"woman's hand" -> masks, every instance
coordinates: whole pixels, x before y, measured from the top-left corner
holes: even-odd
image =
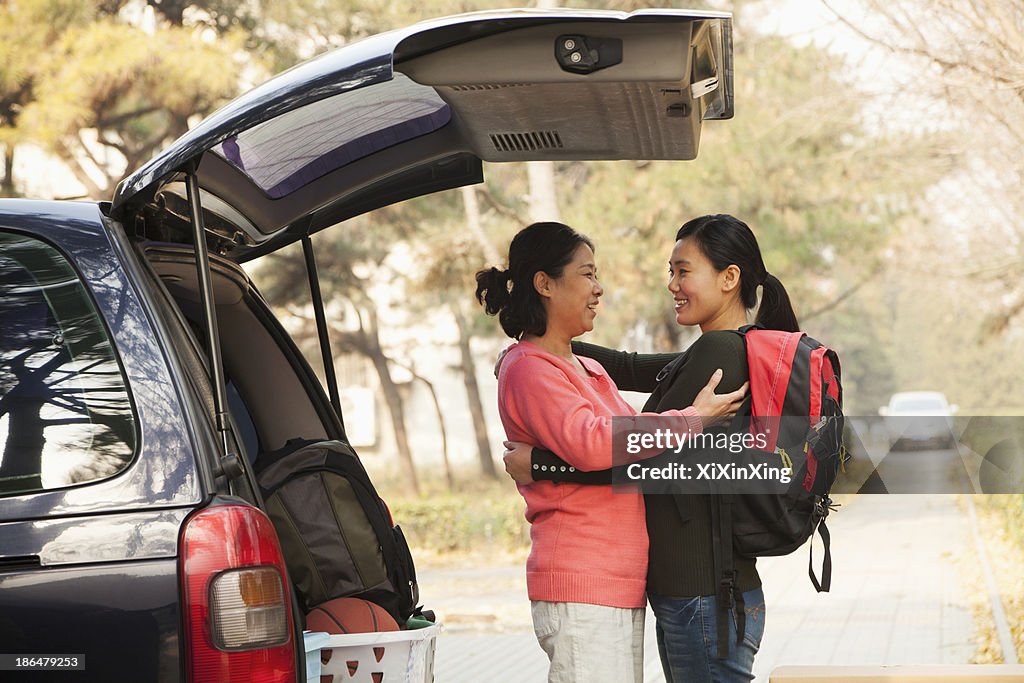
[[[526,485],[534,482],[532,475],[532,445],[516,442],[506,441],[502,443],[506,447],[503,456],[506,472],[514,479],[517,484]]]
[[[716,395],[715,390],[722,379],[723,371],[718,368],[712,375],[709,381],[696,397],[692,406],[697,409],[705,429],[735,415],[740,405],[746,396],[749,382],[745,382],[740,388],[733,392]]]

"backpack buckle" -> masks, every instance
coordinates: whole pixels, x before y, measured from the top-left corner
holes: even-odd
[[[795,471],[795,470],[791,456],[787,453],[785,449],[781,447],[777,447],[775,453],[780,457],[781,463],[783,467],[788,467],[791,471]]]
[[[727,595],[730,596],[730,602],[734,587],[736,586],[738,578],[738,570],[734,570],[723,574],[719,584],[719,595],[723,596]]]

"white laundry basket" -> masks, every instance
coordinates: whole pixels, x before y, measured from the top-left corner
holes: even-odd
[[[322,647],[326,645],[329,639],[330,635],[322,632],[303,632],[306,677],[307,683],[319,683],[321,672],[321,656],[320,651]]]
[[[332,676],[329,683],[433,683],[435,639],[442,627],[436,624],[426,628],[404,631],[330,635],[321,649],[321,683],[328,683],[327,676]]]

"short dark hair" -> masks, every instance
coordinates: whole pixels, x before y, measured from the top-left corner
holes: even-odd
[[[704,215],[688,221],[677,232],[676,241],[692,238],[717,271],[721,271],[734,264],[740,269],[740,297],[745,308],[752,309],[757,303],[757,286],[763,286],[762,301],[755,322],[770,330],[799,331],[799,325],[787,292],[781,282],[769,273],[765,266],[757,240],[753,232],[746,223],[728,214]]]
[[[498,315],[500,324],[507,335],[518,340],[525,334],[540,336],[546,332],[547,316],[540,297],[533,284],[534,274],[542,271],[554,278],[560,278],[581,244],[595,250],[591,240],[564,224],[556,222],[537,222],[526,227],[513,238],[508,251],[508,270],[501,270],[494,267],[476,272],[476,297],[489,315]]]

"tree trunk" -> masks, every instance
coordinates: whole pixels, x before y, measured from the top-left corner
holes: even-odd
[[[464,384],[473,424],[482,475],[497,480],[498,474],[493,459],[489,440],[475,367],[471,351],[470,342],[472,335],[464,312],[456,307],[454,312],[459,334],[459,346]]]
[[[555,183],[554,164],[548,161],[527,162],[529,189],[529,204],[530,220],[535,221],[560,221],[560,214],[558,206]],[[556,9],[559,5],[559,0],[536,0],[536,7],[540,9]]]
[[[147,0],[147,5],[152,7],[174,26],[179,27],[183,27],[183,17],[185,9],[190,3],[184,0]]]
[[[9,429],[0,466],[0,480],[6,480],[13,485],[14,491],[38,489],[42,488],[41,480],[42,454],[46,441],[41,411],[47,402],[50,390],[37,376],[37,372],[29,370],[26,376],[22,375],[16,388],[6,397],[8,405],[3,412],[8,419]]]
[[[554,166],[552,162],[535,161],[527,163],[529,184],[529,198],[531,221],[559,221],[560,219],[555,188]],[[536,0],[536,6],[541,9],[554,9],[559,5],[558,0]]]
[[[406,484],[410,493],[420,496],[420,488],[410,448],[404,416],[404,402],[392,377],[388,365],[389,360],[382,350],[378,334],[375,315],[371,310],[370,314],[372,322],[369,330],[363,330],[367,337],[368,354],[378,374],[383,394],[390,413],[400,463],[405,474]]]
[[[467,227],[478,243],[484,253],[486,263],[496,265],[502,262],[501,256],[491,241],[486,235],[482,227],[481,214],[475,186],[465,186],[461,188],[463,200]]]
[[[443,412],[440,401],[433,383],[417,373],[413,368],[403,365],[412,375],[415,379],[423,383],[430,394],[434,405],[438,420],[442,443],[442,455],[448,490],[455,491],[455,481],[449,457],[449,452],[447,432],[443,416]]]
[[[5,197],[16,197],[18,194],[15,188],[13,171],[15,148],[13,144],[8,143],[5,147],[4,152],[4,173],[2,181],[0,181],[0,196]]]
[[[411,453],[404,416],[404,401],[391,375],[389,365],[390,360],[383,350],[379,338],[376,312],[372,307],[374,302],[362,296],[362,305],[352,302],[359,324],[358,331],[342,330],[332,326],[332,336],[337,343],[337,349],[352,351],[370,359],[378,376],[385,401],[392,423],[396,446],[407,489],[411,493],[419,497],[420,488]],[[306,318],[307,325],[313,326],[313,322]],[[309,335],[310,339],[314,338],[315,332]]]
[[[545,161],[527,162],[529,185],[529,195],[530,215],[531,221],[560,221],[560,216],[556,193],[554,167],[553,162]]]

